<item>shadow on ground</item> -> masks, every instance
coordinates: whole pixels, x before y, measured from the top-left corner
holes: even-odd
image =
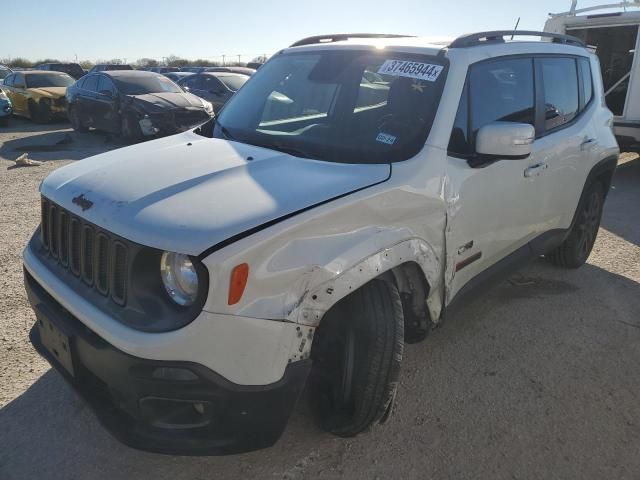
[[[56,372],[48,371],[28,390],[0,411],[0,477],[4,479],[41,478],[139,479],[224,478],[416,478],[603,478],[624,478],[640,471],[637,447],[640,441],[640,369],[636,368],[640,352],[640,284],[592,265],[571,271],[557,269],[541,260],[463,309],[423,343],[407,347],[394,415],[388,423],[354,439],[339,439],[320,432],[310,418],[306,401],[300,403],[282,440],[270,449],[232,457],[173,457],[135,451],[113,440]]]
[[[640,157],[618,167],[612,183],[612,188],[607,198],[603,220],[602,227],[635,245],[640,246],[640,203]]]
[[[10,133],[14,132],[20,135],[3,142],[0,146],[0,158],[14,161],[26,152],[31,159],[39,161],[79,160],[110,150],[126,146],[125,142],[115,136],[95,131],[90,131],[86,133],[77,133],[69,128],[68,123],[59,121],[51,124],[43,125],[35,124],[23,119],[13,119],[10,129],[1,129],[0,133]]]

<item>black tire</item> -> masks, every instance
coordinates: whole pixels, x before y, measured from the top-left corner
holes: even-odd
[[[31,119],[35,122],[41,124],[45,124],[51,122],[53,115],[51,110],[50,103],[46,99],[42,99],[37,103],[33,100],[29,100],[29,111]]]
[[[134,143],[140,141],[142,138],[142,132],[138,123],[132,115],[123,115],[121,122],[121,137],[126,141],[130,143]]]
[[[404,346],[404,323],[401,299],[395,284],[380,280],[373,280],[340,302],[323,320],[316,334],[312,351],[314,363],[310,386],[311,400],[320,424],[324,430],[343,437],[353,436],[386,419],[389,415],[396,390]]]
[[[78,114],[76,107],[70,107],[68,113],[68,117],[71,125],[74,131],[80,133],[85,133],[88,131],[88,127],[83,124],[81,119]]]
[[[601,182],[595,181],[588,189],[583,200],[578,207],[574,224],[569,235],[561,245],[545,256],[552,264],[565,268],[577,268],[583,265],[589,257],[597,236],[601,220],[604,201],[604,190]]]

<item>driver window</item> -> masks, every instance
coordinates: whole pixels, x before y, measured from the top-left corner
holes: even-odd
[[[101,76],[99,80],[98,88],[98,92],[102,93],[103,92],[108,91],[112,93],[113,94],[115,94],[115,87],[113,83],[109,78],[105,76]]]
[[[518,58],[482,62],[472,66],[460,102],[449,145],[449,153],[463,155],[472,154],[475,149],[475,137],[480,128],[495,121],[535,124],[534,79],[533,61],[529,58]]]
[[[91,75],[86,78],[86,79],[83,84],[83,89],[90,91],[95,92],[97,91],[98,83],[98,76],[96,75]]]

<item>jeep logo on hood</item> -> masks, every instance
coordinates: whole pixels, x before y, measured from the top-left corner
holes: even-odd
[[[93,206],[93,202],[88,199],[83,195],[85,194],[80,194],[82,195],[77,196],[72,199],[72,203],[73,203],[81,207],[83,212]]]

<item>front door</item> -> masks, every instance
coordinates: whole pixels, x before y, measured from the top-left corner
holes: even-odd
[[[546,176],[544,155],[536,153],[537,145],[533,144],[533,152],[527,159],[493,159],[484,162],[475,155],[475,137],[480,127],[496,121],[536,124],[534,65],[532,58],[511,58],[485,61],[471,66],[452,133],[448,157],[449,198],[447,234],[448,273],[454,277],[447,294],[447,302],[471,279],[511,254],[515,255],[527,248],[527,243],[541,232],[544,211],[540,208],[542,184]]]

